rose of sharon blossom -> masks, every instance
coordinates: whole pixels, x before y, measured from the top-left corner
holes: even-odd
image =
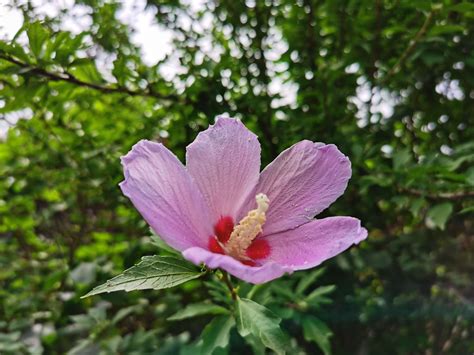
[[[119,186],[158,235],[170,246],[180,251],[186,259],[198,265],[202,263],[213,269],[220,268],[245,281],[256,284],[266,282],[297,270],[312,268],[366,238],[367,232],[354,217],[331,217],[317,220],[313,217],[329,206],[344,192],[351,174],[351,163],[335,146],[303,140],[284,151],[260,173],[260,146],[257,136],[247,129],[240,120],[218,117],[214,125],[199,134],[194,142],[187,147],[185,167],[174,154],[161,144],[143,140],[137,143],[127,155],[122,158],[125,179]]]

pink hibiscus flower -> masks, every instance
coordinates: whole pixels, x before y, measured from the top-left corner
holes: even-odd
[[[303,140],[284,151],[260,173],[260,146],[257,136],[247,129],[240,120],[218,117],[215,124],[199,134],[194,142],[187,147],[186,168],[174,154],[161,144],[143,140],[137,143],[127,155],[122,158],[125,179],[120,185],[122,190],[157,234],[168,244],[182,253],[185,258],[198,265],[202,263],[213,269],[220,268],[245,281],[257,284],[269,281],[291,272],[314,267],[366,238],[367,232],[354,217],[332,217],[321,219],[313,219],[316,215],[328,207],[344,192],[351,174],[351,163],[335,146]]]

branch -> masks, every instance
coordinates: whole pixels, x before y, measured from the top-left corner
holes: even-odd
[[[70,83],[74,85],[96,90],[106,94],[117,93],[125,94],[131,96],[137,96],[157,98],[157,99],[175,101],[180,101],[180,98],[176,95],[162,95],[151,90],[141,91],[132,90],[125,87],[115,86],[114,87],[108,86],[104,86],[99,84],[87,82],[79,79],[72,74],[67,72],[64,73],[52,72],[45,69],[27,64],[0,52],[0,58],[13,64],[25,69],[29,72],[41,77],[47,78],[53,81],[61,81]]]
[[[420,41],[426,34],[433,20],[436,13],[436,10],[433,9],[428,15],[425,20],[422,26],[416,34],[400,57],[395,65],[389,70],[387,74],[382,80],[385,81],[392,76],[399,72],[399,71],[405,62],[415,49]]]
[[[399,191],[403,193],[404,192],[415,196],[424,197],[437,200],[441,199],[452,200],[457,200],[467,198],[474,197],[474,191],[465,191],[447,192],[433,193],[425,191],[409,188],[399,187]]]

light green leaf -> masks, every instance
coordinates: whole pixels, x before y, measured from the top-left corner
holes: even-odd
[[[227,348],[229,341],[229,337],[231,329],[235,326],[235,322],[234,318],[229,315],[215,317],[204,329],[201,335],[202,342],[201,354],[210,354],[209,355],[213,353],[215,349],[220,348]]]
[[[108,281],[104,284],[97,287],[81,298],[107,292],[108,293],[121,290],[129,292],[134,290],[153,289],[163,289],[173,287],[201,276],[203,272],[197,270],[194,265],[183,260],[172,257],[152,256],[142,257],[142,261],[136,265],[126,270],[121,274]]]
[[[214,314],[212,315],[221,314],[225,314],[230,312],[223,307],[213,304],[197,303],[199,304],[191,304],[187,306],[173,315],[168,318],[168,320],[180,320],[194,317],[203,315]]]
[[[312,316],[308,316],[303,319],[303,332],[305,340],[312,342],[315,342],[324,353],[326,355],[331,354],[330,338],[333,334],[326,324],[317,318]]]
[[[237,301],[236,314],[237,326],[239,333],[242,337],[254,336],[260,339],[265,346],[273,350],[278,354],[285,354],[288,347],[288,339],[279,326],[281,319],[268,309],[265,307],[251,300],[239,298]]]
[[[427,212],[426,223],[428,227],[433,228],[437,227],[444,231],[445,225],[451,214],[453,210],[452,204],[448,202],[444,203],[438,204],[434,206]]]
[[[43,27],[40,23],[36,22],[30,25],[27,31],[27,35],[29,39],[29,45],[32,52],[37,58],[41,58],[43,46],[46,41],[48,37],[48,32]]]

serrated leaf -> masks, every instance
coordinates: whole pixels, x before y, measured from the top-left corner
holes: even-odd
[[[330,338],[333,334],[331,330],[327,326],[327,325],[317,318],[312,316],[308,316],[303,319],[303,332],[305,340],[311,342],[315,342],[323,352],[326,355],[331,354]]]
[[[172,257],[152,256],[147,256],[142,258],[141,262],[108,281],[104,284],[97,287],[81,298],[83,298],[102,293],[108,293],[118,291],[131,291],[135,290],[152,289],[156,290],[173,287],[201,276],[204,272],[197,270],[195,266],[183,260]]]
[[[251,300],[243,298],[239,298],[237,301],[236,314],[237,328],[239,333],[242,337],[253,336],[259,338],[265,346],[273,350],[278,354],[285,354],[288,347],[288,339],[279,326],[281,319],[268,309],[265,307]]]
[[[218,348],[227,348],[229,341],[229,337],[231,329],[235,326],[235,322],[234,318],[229,315],[215,317],[204,329],[201,335],[202,342],[201,354],[211,354]]]
[[[213,304],[197,303],[199,304],[191,304],[187,306],[182,310],[179,311],[173,315],[168,318],[168,320],[180,320],[195,317],[197,316],[213,314],[213,315],[222,314],[228,313],[229,311],[223,307]]]
[[[448,202],[438,204],[432,207],[427,213],[426,219],[426,223],[428,227],[432,228],[437,227],[444,231],[446,223],[450,216],[453,210],[453,205]]]

